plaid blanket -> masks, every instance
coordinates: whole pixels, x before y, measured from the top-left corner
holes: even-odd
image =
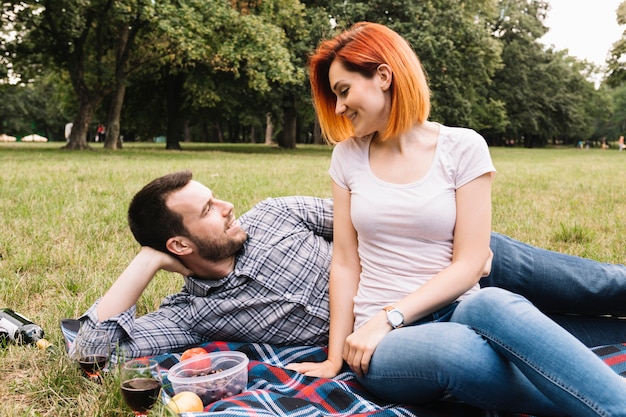
[[[346,369],[333,379],[325,379],[309,377],[283,368],[286,364],[296,361],[313,361],[318,362],[326,359],[326,348],[307,346],[279,347],[255,343],[250,344],[219,342],[211,342],[201,346],[208,352],[235,350],[245,353],[250,360],[248,368],[248,388],[243,393],[213,403],[207,406],[204,413],[191,413],[194,417],[225,416],[256,416],[260,417],[281,416],[305,417],[334,416],[371,416],[444,417],[487,416],[484,411],[461,404],[439,403],[426,406],[404,406],[386,403],[373,397],[358,384],[352,372]],[[167,354],[155,357],[162,366],[169,368],[179,361],[180,354]],[[174,394],[166,378],[162,395],[165,402]]]
[[[284,368],[287,363],[306,361],[323,361],[327,353],[325,347],[301,346],[279,347],[266,344],[250,343],[210,342],[201,346],[208,352],[235,350],[245,353],[250,360],[248,367],[248,383],[247,390],[237,395],[210,404],[201,413],[183,413],[182,417],[209,417],[213,416],[236,417],[246,416],[265,417],[275,416],[294,417],[393,416],[424,417],[505,417],[501,415],[462,404],[438,402],[422,406],[409,406],[387,403],[374,397],[362,388],[350,370],[346,368],[336,378],[326,379],[307,377]],[[593,350],[619,374],[626,377],[626,344],[597,347]],[[168,369],[179,361],[181,353],[169,353],[154,357],[163,367]],[[174,394],[168,382],[165,378],[161,399],[166,403]],[[68,325],[69,321],[62,321],[62,328],[67,344],[73,340],[73,332]]]

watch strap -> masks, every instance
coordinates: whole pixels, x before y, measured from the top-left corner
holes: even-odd
[[[401,328],[404,324],[404,317],[401,311],[394,306],[390,305],[390,306],[383,307],[383,310],[386,311],[387,315],[387,321],[390,326],[394,329]],[[396,314],[400,317],[400,322],[398,323],[391,320],[391,315],[394,315],[392,314]]]

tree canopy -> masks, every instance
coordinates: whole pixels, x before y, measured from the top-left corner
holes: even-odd
[[[548,29],[543,23],[550,7],[544,0],[375,0],[365,1],[269,0],[116,0],[11,0],[2,3],[3,32],[0,41],[2,56],[0,122],[5,133],[21,135],[37,132],[56,140],[63,140],[63,126],[70,121],[74,124],[66,149],[89,149],[96,124],[106,125],[105,147],[116,149],[126,140],[150,140],[164,135],[167,149],[179,149],[185,141],[275,142],[285,148],[320,140],[310,97],[306,66],[308,57],[320,41],[362,20],[384,23],[404,36],[416,51],[428,75],[432,94],[432,119],[450,125],[465,125],[482,133],[491,145],[545,146],[550,143],[570,144],[585,139],[615,138],[626,127],[626,115],[622,110],[626,73],[626,35],[615,41],[604,82],[597,86],[590,76],[599,70],[560,51],[545,47],[540,40]],[[626,4],[622,4],[616,12],[617,23],[626,24]]]

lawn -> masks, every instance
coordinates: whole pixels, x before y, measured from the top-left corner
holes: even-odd
[[[130,416],[130,410],[122,403],[114,377],[106,379],[101,387],[81,377],[79,369],[65,357],[58,325],[60,318],[78,316],[106,290],[136,253],[138,247],[127,227],[125,210],[132,195],[151,179],[176,170],[191,169],[196,179],[208,185],[218,197],[233,202],[239,215],[265,197],[297,194],[330,197],[330,183],[327,173],[330,157],[330,147],[300,145],[297,150],[287,151],[262,145],[229,145],[183,144],[184,152],[165,151],[162,144],[128,144],[120,151],[106,151],[96,144],[90,152],[70,152],[60,150],[61,143],[0,144],[0,191],[0,307],[9,307],[27,316],[44,328],[54,348],[44,352],[30,346],[10,345],[0,351],[0,416]],[[570,149],[516,149],[492,148],[491,153],[498,172],[493,187],[493,229],[531,244],[604,261],[622,263],[626,256],[623,238],[626,234],[626,188],[621,174],[626,164],[626,152]],[[140,314],[157,308],[162,297],[179,289],[183,280],[172,274],[160,273],[141,299],[138,308]],[[150,415],[168,415],[162,407],[157,407]]]

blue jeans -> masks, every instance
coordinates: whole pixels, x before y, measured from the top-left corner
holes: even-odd
[[[458,400],[484,409],[505,412],[517,412],[548,416],[598,416],[615,417],[626,416],[626,382],[574,337],[547,317],[523,297],[499,288],[487,288],[473,294],[459,304],[446,321],[412,325],[391,331],[377,347],[371,360],[368,374],[358,380],[374,395],[389,401],[407,404],[417,404],[445,398]]]
[[[492,233],[490,246],[494,254],[490,275],[480,280],[481,287],[499,287],[524,296],[550,317],[588,346],[596,346],[626,342],[626,321],[601,315],[626,316],[626,266],[622,265],[603,263],[534,247],[497,233]]]

